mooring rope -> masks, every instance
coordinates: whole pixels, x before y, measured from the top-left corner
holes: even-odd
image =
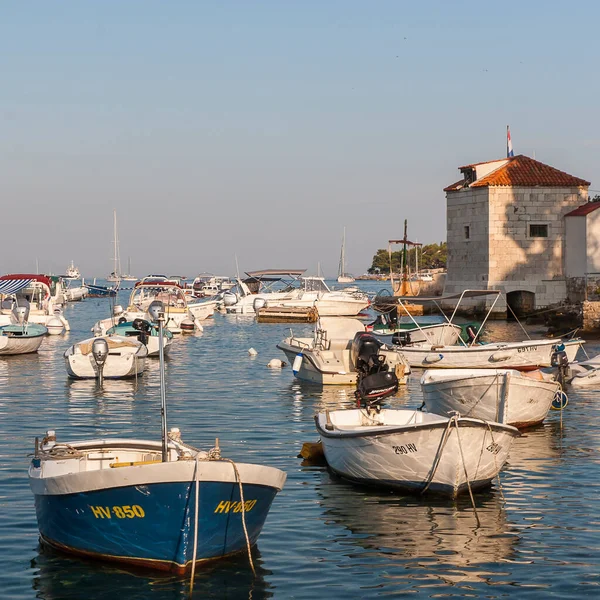
[[[455,424],[458,443],[464,470],[467,485],[478,527],[480,527],[481,523],[477,511],[476,506],[473,495],[464,457],[462,446],[459,434],[458,415],[454,415],[452,418]]]
[[[192,563],[189,594],[190,598],[192,597],[194,584],[197,549],[198,534],[199,524],[198,520],[199,512],[199,458],[196,454],[195,469],[195,519],[194,538]]]
[[[494,453],[494,462],[497,473],[497,479],[499,487],[501,497],[504,504],[506,504],[506,501],[501,481],[500,475],[500,471],[498,468],[496,457],[496,453]],[[495,443],[492,430],[489,422],[485,421],[486,424],[490,432],[492,442],[493,446]]]

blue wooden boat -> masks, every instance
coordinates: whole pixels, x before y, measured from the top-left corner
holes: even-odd
[[[29,480],[34,496],[41,541],[59,550],[93,558],[183,573],[195,563],[227,556],[245,550],[256,543],[275,495],[282,488],[286,478],[285,473],[272,467],[225,461],[218,454],[199,451],[181,442],[177,431],[169,435],[167,462],[161,459],[161,441],[121,439],[103,439],[79,442],[57,443],[53,432],[49,432],[33,458],[29,470]],[[244,520],[248,536],[244,532]]]
[[[159,325],[162,439],[158,441],[127,439],[104,439],[58,443],[54,431],[48,431],[40,446],[36,438],[35,452],[29,468],[29,482],[34,496],[41,541],[60,550],[89,557],[181,573],[194,569],[197,563],[227,556],[246,550],[256,543],[275,495],[282,489],[287,475],[279,469],[254,464],[238,463],[221,457],[218,440],[210,451],[204,452],[184,443],[177,428],[167,431],[163,336],[165,317],[164,304],[155,301],[148,308],[148,313]],[[99,367],[107,360],[107,350],[99,344],[91,349]]]

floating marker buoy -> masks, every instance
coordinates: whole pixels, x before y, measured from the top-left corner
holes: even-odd
[[[255,356],[259,353],[253,348],[251,348],[248,350],[248,354],[251,356]]]
[[[267,365],[267,367],[272,368],[282,368],[286,366],[286,362],[279,360],[281,359],[272,359]]]
[[[556,393],[551,405],[552,410],[563,410],[567,406],[568,402],[568,397],[566,393],[560,389]]]
[[[298,353],[295,358],[293,364],[292,368],[294,375],[297,375],[302,365],[303,358],[303,354],[302,353]]]

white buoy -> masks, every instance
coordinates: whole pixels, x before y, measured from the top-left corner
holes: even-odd
[[[248,354],[251,356],[255,356],[259,353],[253,348],[251,348],[248,350]]]
[[[279,359],[272,359],[267,365],[268,368],[282,368],[286,366],[285,362]]]
[[[54,316],[46,321],[46,326],[49,335],[61,335],[64,329],[64,325],[62,321],[59,317]]]

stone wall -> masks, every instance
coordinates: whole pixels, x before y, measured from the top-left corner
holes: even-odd
[[[583,331],[592,331],[600,329],[600,302],[587,301],[583,303]]]

